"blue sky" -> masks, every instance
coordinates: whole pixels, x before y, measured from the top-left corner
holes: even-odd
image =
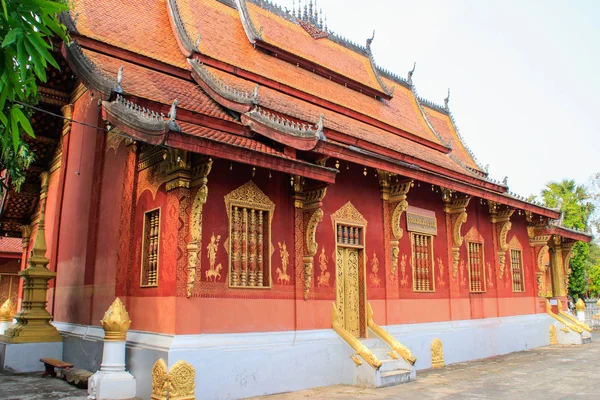
[[[409,0],[319,0],[318,5],[327,17],[329,28],[351,40],[363,44],[375,28],[376,36],[372,46],[377,63],[405,77],[416,60],[417,66],[413,79],[420,95],[441,105],[449,87],[451,91],[450,107],[465,140],[483,165],[489,164],[490,175],[500,181],[506,176],[511,190],[522,195],[538,194],[547,182],[567,178],[586,184],[592,174],[600,171],[597,153],[600,149],[600,116],[596,106],[600,93],[600,2],[588,0],[567,1],[545,0],[450,0]],[[281,6],[291,8],[293,0],[275,0]]]

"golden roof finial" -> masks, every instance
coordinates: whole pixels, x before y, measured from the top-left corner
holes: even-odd
[[[15,306],[10,298],[8,298],[3,304],[0,308],[0,322],[12,322],[13,318],[14,315],[16,311]]]
[[[105,333],[105,341],[126,341],[126,335],[131,323],[128,312],[126,311],[125,307],[120,298],[116,298],[115,300],[106,312],[103,319],[100,321]]]
[[[579,311],[585,311],[585,304],[581,298],[580,297],[576,303],[576,310]]]

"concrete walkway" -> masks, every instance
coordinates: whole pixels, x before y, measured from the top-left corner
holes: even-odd
[[[376,389],[365,389],[341,385],[263,397],[254,399],[300,400],[351,399],[369,400],[374,399],[416,399],[420,400],[435,399],[498,399],[541,400],[570,399],[600,399],[600,336],[596,342],[581,346],[553,346],[465,363],[454,364],[438,370],[417,371],[417,381],[395,387]]]
[[[0,373],[0,400],[40,400],[44,399],[69,400],[87,400],[87,390],[79,389],[63,380],[55,378],[41,378],[41,372],[33,374],[22,374],[16,375]]]

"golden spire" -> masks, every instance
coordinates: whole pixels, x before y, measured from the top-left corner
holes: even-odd
[[[576,310],[579,311],[585,311],[585,304],[581,298],[580,297],[576,303]]]
[[[125,308],[125,307],[120,298],[116,298],[115,300],[106,312],[103,319],[100,321],[105,333],[105,341],[125,341],[127,332],[129,329],[131,322],[129,315]]]
[[[10,298],[8,298],[3,304],[0,308],[0,322],[12,322],[14,314],[15,314],[15,306]]]

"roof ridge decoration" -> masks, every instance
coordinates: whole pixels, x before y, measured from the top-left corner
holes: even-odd
[[[426,123],[429,128],[434,134],[439,141],[446,147],[452,151],[452,144],[445,141],[443,137],[436,131],[431,123],[428,118],[421,104],[420,100],[420,96],[419,96],[415,85],[412,80],[412,76],[415,70],[416,66],[416,62],[415,62],[412,69],[409,73],[407,82],[409,83],[411,92],[414,97],[418,107]]]
[[[109,125],[111,124],[125,135],[152,144],[162,144],[165,140],[167,131],[173,131],[180,132],[181,128],[177,124],[175,120],[176,116],[177,99],[172,104],[166,121],[164,114],[155,112],[127,99],[121,94],[117,94],[113,101],[102,101],[103,108],[102,113],[105,120]]]
[[[391,80],[407,88],[410,88],[410,85],[408,81],[403,77],[389,70],[378,65],[376,65],[377,70],[379,74],[386,78]]]
[[[368,57],[371,67],[377,81],[382,89],[386,93],[392,98],[395,87],[388,88],[380,77],[377,66],[375,62],[373,54],[371,49],[371,45],[375,37],[375,30],[373,30],[372,37],[367,39],[366,44],[367,57]]]
[[[242,118],[242,122],[248,126],[254,131],[271,139],[299,150],[312,150],[316,146],[318,142],[327,140],[324,134],[324,115],[321,114],[316,124],[312,125],[305,123],[293,121],[282,116],[271,112],[257,105],[253,109],[243,114]]]
[[[315,39],[321,39],[329,36],[326,23],[326,17],[324,24],[322,8],[317,11],[317,1],[315,0],[313,9],[313,0],[307,5],[305,0],[304,11],[302,13],[302,2],[299,0],[298,12],[296,15],[295,5],[295,1],[293,1],[292,16],[296,18],[297,22]]]
[[[116,81],[102,70],[84,54],[80,45],[74,41],[69,42],[71,43],[65,44],[66,58],[70,65],[72,71],[77,74],[79,79],[83,82],[85,86],[101,93],[103,99],[109,99],[112,93],[123,93],[120,84],[122,77],[122,69],[120,69],[120,78],[118,74]]]
[[[259,30],[257,30],[251,18],[250,12],[247,7],[246,0],[235,0],[236,7],[239,13],[243,28],[249,40],[254,45],[258,39],[262,41],[262,28]]]
[[[450,89],[448,89],[448,93],[446,98],[444,99],[445,107],[446,112],[449,117],[453,127],[456,132],[459,139],[463,145],[465,149],[472,159],[477,167],[482,171],[486,171],[486,177],[487,175],[487,168],[482,167],[478,159],[473,152],[466,142],[459,129],[455,119],[449,107],[450,95]],[[507,187],[506,183],[503,185]]]
[[[246,112],[250,110],[254,104],[258,104],[258,93],[259,85],[257,84],[252,92],[241,90],[229,85],[219,78],[212,72],[201,62],[196,59],[189,59],[188,61],[192,68],[192,75],[199,85],[216,101],[220,104],[233,110],[239,112]],[[226,102],[220,101],[219,97],[228,101]],[[218,97],[214,97],[215,93]]]
[[[200,43],[200,34],[194,43],[189,35],[189,34],[181,17],[177,3],[177,0],[167,0],[167,6],[170,17],[171,15],[170,21],[176,32],[175,38],[178,44],[182,49],[184,54],[187,52],[186,57],[189,58],[195,53],[199,51],[198,47]]]

